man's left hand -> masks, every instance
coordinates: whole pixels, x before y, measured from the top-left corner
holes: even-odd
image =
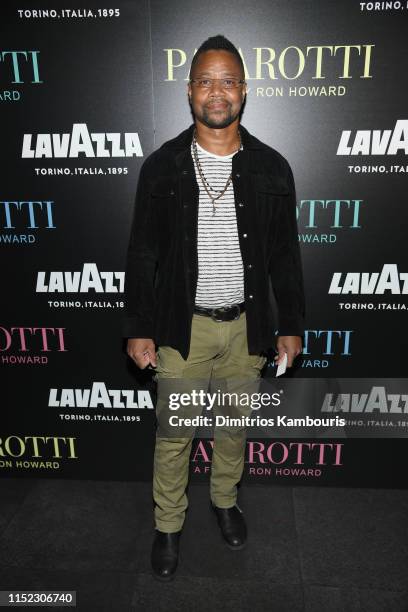
[[[282,361],[286,352],[287,355],[287,367],[291,367],[295,358],[302,352],[302,347],[301,336],[278,336],[277,344],[277,348],[278,354],[274,359],[276,365],[279,365]]]

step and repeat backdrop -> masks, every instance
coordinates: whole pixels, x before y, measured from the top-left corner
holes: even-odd
[[[303,353],[290,376],[304,380],[371,379],[365,394],[342,403],[343,416],[353,420],[369,416],[379,435],[355,437],[333,433],[332,437],[248,439],[244,478],[249,483],[406,487],[404,428],[408,427],[408,395],[387,387],[387,380],[406,377],[408,269],[406,252],[408,145],[407,1],[375,2],[258,0],[254,3],[187,0],[121,0],[114,2],[14,3],[1,8],[0,89],[2,166],[0,192],[1,311],[0,328],[1,398],[0,443],[0,476],[25,477],[143,480],[151,479],[155,431],[155,386],[150,373],[139,371],[127,356],[121,330],[124,307],[125,260],[139,171],[144,160],[155,149],[192,123],[186,90],[190,63],[196,48],[210,36],[222,33],[238,47],[243,57],[249,90],[241,123],[256,136],[282,153],[292,165],[297,188],[298,223],[307,297],[307,317]],[[212,440],[196,438],[191,457],[191,477],[197,481],[209,479]],[[397,415],[398,435],[392,435]]]

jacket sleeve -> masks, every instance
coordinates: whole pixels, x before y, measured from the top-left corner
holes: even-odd
[[[296,216],[296,197],[295,186],[292,171],[285,159],[286,173],[286,179],[289,189],[289,195],[282,196],[282,204],[277,231],[277,240],[271,251],[269,271],[272,285],[278,308],[278,335],[295,335],[302,336],[304,332],[305,302],[303,276]]]
[[[157,265],[157,237],[154,210],[152,204],[151,192],[147,175],[146,161],[140,171],[135,202],[126,262],[124,294],[125,305],[124,316],[122,322],[122,337],[147,338],[154,338],[154,323],[155,301],[154,281]]]

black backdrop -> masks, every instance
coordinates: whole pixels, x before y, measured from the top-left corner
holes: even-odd
[[[406,30],[408,4],[401,2],[258,1],[250,7],[247,2],[120,1],[113,7],[105,2],[65,3],[66,10],[45,3],[40,10],[29,2],[2,9],[1,83],[2,159],[0,248],[2,252],[2,299],[0,329],[1,394],[0,465],[1,476],[127,479],[151,479],[154,432],[154,388],[147,374],[139,373],[126,356],[121,335],[124,265],[138,173],[145,157],[192,122],[185,90],[193,52],[206,37],[222,32],[240,48],[245,62],[249,92],[242,124],[287,157],[293,169],[297,187],[299,229],[307,295],[307,328],[304,352],[295,376],[310,378],[363,377],[405,377],[407,301],[405,227],[407,220],[405,192],[408,148]],[[275,462],[266,458],[268,471],[249,445],[245,475],[248,482],[384,486],[406,486],[402,463],[404,440],[376,439],[366,440],[332,439],[325,466],[318,462],[318,449],[305,451],[304,459],[311,472],[296,474],[296,442],[281,463],[279,451],[291,441],[275,441]],[[191,464],[194,479],[208,479],[211,450],[209,441],[196,442]],[[341,449],[341,460],[334,460],[336,447]]]

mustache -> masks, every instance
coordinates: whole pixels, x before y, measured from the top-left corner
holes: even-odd
[[[221,99],[216,99],[218,100],[212,100],[206,103],[205,105],[206,107],[211,106],[216,104],[220,104],[231,105],[229,101]]]

